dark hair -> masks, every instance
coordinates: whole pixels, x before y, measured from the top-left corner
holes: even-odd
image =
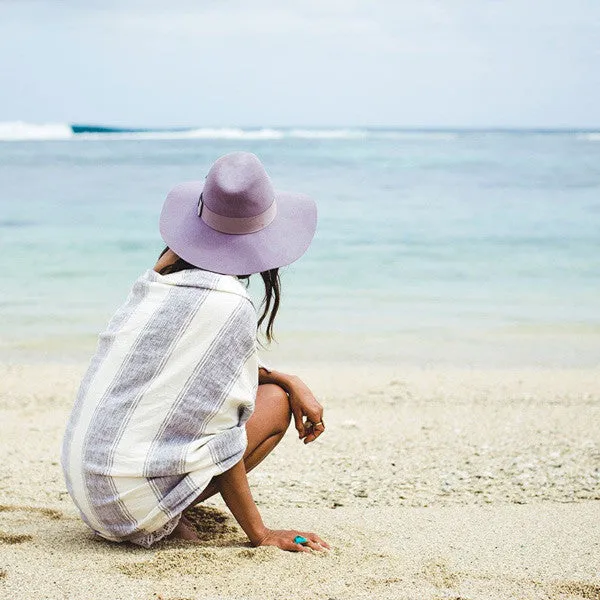
[[[265,337],[269,343],[274,339],[273,330],[274,321],[280,305],[281,289],[281,283],[279,273],[279,269],[275,268],[260,273],[265,289],[265,295],[261,304],[264,308],[258,322],[259,329],[268,316],[267,325],[265,331]],[[196,269],[199,268],[179,257],[175,262],[162,268],[158,273],[165,275],[188,269]],[[250,275],[238,275],[237,278],[245,280],[246,287],[249,285]],[[169,249],[167,246],[160,254],[159,258],[163,256]]]

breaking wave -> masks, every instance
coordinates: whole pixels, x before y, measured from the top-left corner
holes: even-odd
[[[49,140],[63,140],[73,138],[74,134],[72,129],[69,124],[62,123],[35,124],[18,121],[13,122],[0,122],[0,140],[5,141]]]
[[[332,140],[389,139],[427,139],[448,140],[456,138],[457,134],[447,132],[386,130],[381,129],[335,128],[236,128],[232,127],[212,128],[128,128],[62,123],[37,124],[18,121],[12,122],[0,122],[0,141],[84,140],[126,140],[195,139],[218,140],[278,140],[283,139]]]
[[[132,128],[95,125],[60,123],[47,123],[39,124],[20,121],[0,122],[0,141],[89,140],[171,140],[179,139],[218,140],[271,140],[294,139],[317,140],[355,140],[368,139],[416,141],[451,141],[463,136],[486,134],[497,134],[501,135],[527,132],[528,130],[395,129],[373,128],[268,128],[210,127],[192,128]],[[600,141],[600,132],[590,131],[530,130],[540,133],[574,136],[578,139],[588,141]]]

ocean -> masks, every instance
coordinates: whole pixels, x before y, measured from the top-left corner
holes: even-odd
[[[67,124],[36,126],[25,123],[0,123],[0,246],[4,267],[4,282],[0,289],[0,358],[5,361],[87,361],[95,348],[96,335],[125,298],[135,277],[152,266],[163,247],[156,224],[166,193],[178,182],[203,178],[215,158],[235,150],[253,151],[263,161],[277,189],[305,192],[316,200],[319,212],[318,231],[311,248],[299,261],[282,270],[283,304],[274,329],[279,342],[266,356],[285,366],[298,362],[369,362],[418,365],[587,367],[600,366],[600,133],[596,131],[486,131],[280,128],[110,131],[75,130]],[[261,280],[251,284],[252,294],[261,298]]]

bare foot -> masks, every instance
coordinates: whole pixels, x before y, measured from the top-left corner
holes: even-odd
[[[182,515],[180,520],[177,526],[169,536],[170,539],[181,539],[191,541],[201,541],[195,529],[191,523],[186,517]]]

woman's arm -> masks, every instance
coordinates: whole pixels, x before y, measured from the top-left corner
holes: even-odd
[[[228,507],[252,543],[256,545],[265,536],[266,528],[255,504],[248,484],[244,461],[240,460],[236,465],[214,478],[219,490]]]
[[[330,546],[313,532],[303,532],[292,530],[270,530],[264,524],[254,501],[248,484],[244,461],[242,460],[230,469],[215,477],[216,484],[226,504],[250,540],[253,546],[274,545],[284,550],[297,551],[322,550]],[[305,546],[294,542],[294,538],[298,535],[305,537],[308,541]]]
[[[300,439],[304,439],[305,444],[312,442],[326,429],[323,420],[323,407],[316,399],[309,388],[299,377],[259,367],[259,384],[270,383],[275,383],[286,391],[289,398],[291,411],[294,417],[295,427],[298,432]]]

